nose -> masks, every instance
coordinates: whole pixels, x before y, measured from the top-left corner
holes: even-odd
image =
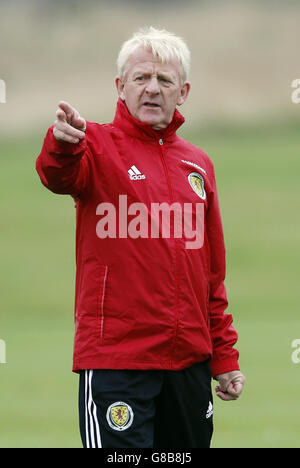
[[[160,93],[160,89],[158,81],[156,76],[153,76],[149,81],[146,88],[146,92],[151,95],[156,95]]]

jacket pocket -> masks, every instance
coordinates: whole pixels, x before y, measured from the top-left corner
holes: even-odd
[[[210,327],[210,286],[208,282],[207,286],[206,301],[206,322],[209,329]]]
[[[107,295],[108,266],[97,262],[93,259],[92,261],[87,261],[82,268],[79,284],[79,289],[77,293],[78,301],[77,299],[76,312],[77,320],[79,328],[87,337],[95,336],[96,334],[98,340],[103,337],[105,322],[105,299]]]
[[[105,315],[105,299],[107,282],[108,274],[108,266],[105,266],[104,268],[100,286],[100,325],[99,336],[102,341],[103,338],[104,331]]]

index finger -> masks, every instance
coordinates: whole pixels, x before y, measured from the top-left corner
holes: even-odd
[[[59,104],[58,103],[60,109],[65,112],[67,119],[67,120],[71,120],[75,112],[75,110],[68,102],[64,101],[60,101]]]

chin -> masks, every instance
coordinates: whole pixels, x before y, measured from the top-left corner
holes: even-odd
[[[167,125],[159,119],[154,119],[152,115],[152,117],[144,115],[137,119],[144,123],[147,123],[151,125],[153,129],[158,130],[160,130],[167,127]]]
[[[150,124],[153,128],[153,126],[158,126],[161,124],[158,121],[150,118],[148,118],[145,116],[142,117],[137,120],[140,120],[141,122]]]

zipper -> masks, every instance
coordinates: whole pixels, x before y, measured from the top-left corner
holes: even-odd
[[[174,199],[172,188],[169,180],[167,167],[164,156],[165,151],[164,144],[163,140],[161,139],[160,138],[159,142],[161,153],[160,153],[163,166],[168,186],[169,191],[169,195],[171,204],[173,203]]]
[[[103,338],[103,334],[104,316],[104,305],[105,293],[106,285],[108,270],[108,266],[106,266],[105,269],[103,284],[102,294],[101,303],[101,312],[100,331],[100,337],[101,339]]]
[[[179,274],[178,261],[179,261],[178,257],[179,253],[178,244],[179,239],[174,238],[175,254],[175,288],[176,294],[175,298],[176,312],[175,331],[173,341],[172,349],[170,355],[170,368],[172,368],[172,357],[175,347],[178,332],[179,320],[178,303],[179,305]],[[165,150],[164,143],[163,139],[159,139],[160,153],[162,163],[164,170],[169,192],[170,204],[174,203],[174,196],[171,184],[165,159]]]

